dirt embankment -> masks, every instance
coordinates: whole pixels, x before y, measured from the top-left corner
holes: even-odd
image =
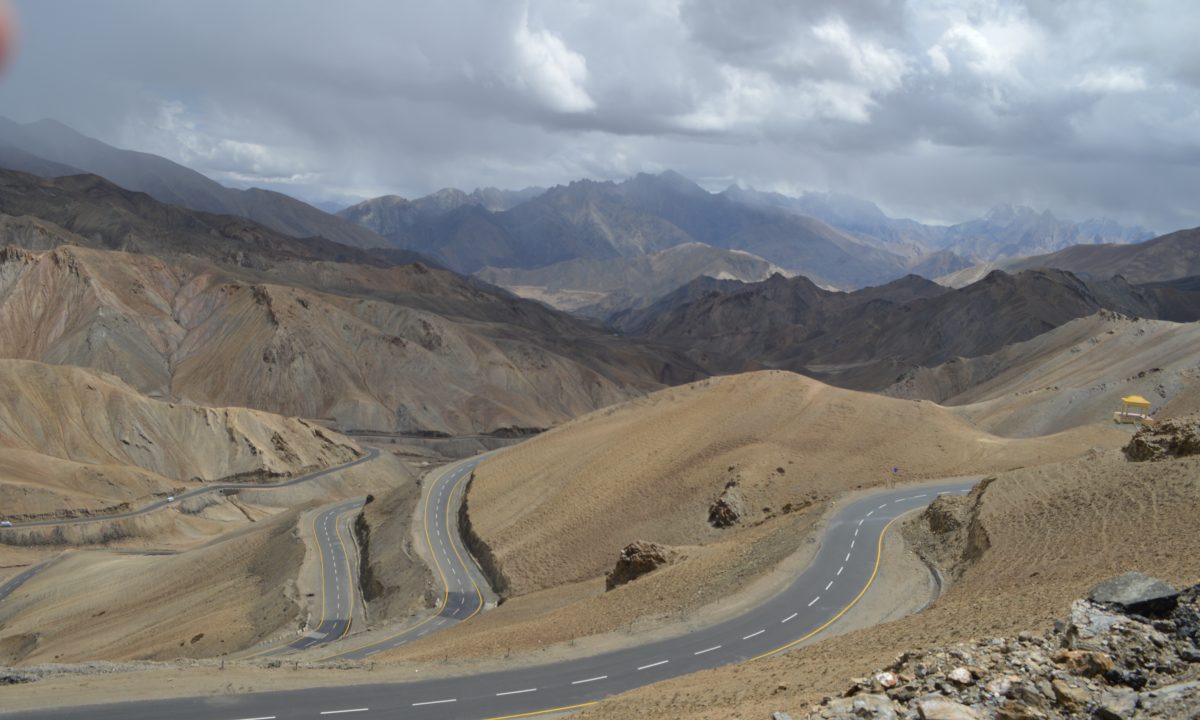
[[[753,718],[784,710],[797,718],[825,696],[841,695],[850,680],[892,663],[898,653],[983,638],[1044,630],[1069,611],[1072,601],[1100,581],[1133,569],[1158,576],[1182,588],[1200,580],[1200,543],[1194,530],[1196,508],[1200,506],[1200,457],[1144,463],[1128,463],[1118,451],[1104,451],[1070,461],[997,474],[973,505],[969,498],[962,528],[977,526],[987,536],[987,546],[932,607],[916,615],[823,641],[777,658],[695,674],[628,693],[583,713],[583,717],[611,720]],[[952,546],[947,559],[963,557]]]
[[[417,554],[411,538],[412,523],[420,505],[421,489],[411,478],[406,478],[400,485],[373,498],[355,518],[353,528],[360,550],[360,579],[363,596],[367,604],[370,621],[376,623],[407,617],[422,608],[434,606],[434,579],[428,567]]]
[[[473,471],[464,490],[463,501],[460,506],[457,519],[460,536],[466,548],[477,563],[489,585],[502,601],[506,599],[510,591],[508,580],[500,570],[493,550],[477,533],[471,521],[469,502],[470,489],[476,479]]]
[[[299,628],[300,610],[294,577],[305,551],[295,527],[296,512],[289,512],[251,526],[201,548],[176,555],[133,555],[117,551],[73,553],[33,578],[7,600],[0,614],[0,663],[20,665],[44,662],[78,662],[92,660],[166,659],[214,657]]]

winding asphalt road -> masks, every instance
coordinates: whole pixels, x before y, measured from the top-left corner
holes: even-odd
[[[42,562],[31,566],[11,578],[7,581],[0,585],[0,604],[17,589],[34,576],[60,560],[62,556],[59,555]]]
[[[321,608],[320,619],[315,628],[287,646],[269,654],[291,650],[300,650],[341,639],[349,633],[358,599],[356,590],[358,586],[355,547],[350,526],[352,516],[363,506],[363,499],[355,499],[334,505],[316,515],[313,524],[318,550],[321,596]]]
[[[346,564],[346,548],[339,534],[336,546],[331,541],[327,524],[324,542],[319,542],[324,586],[322,620],[315,632],[307,635],[294,643],[306,643],[300,648],[342,637],[348,632],[354,599],[353,590],[355,585],[351,569],[341,570],[335,569]],[[4,534],[30,528],[39,528],[118,520],[136,517],[164,509],[183,500],[208,493],[235,490],[266,490],[286,488],[316,480],[377,458],[380,451],[376,448],[369,448],[363,456],[346,463],[292,478],[284,482],[269,484],[231,483],[216,483],[179,494],[172,503],[164,499],[135,510],[114,514],[24,522],[0,528],[0,545],[4,544]],[[36,575],[57,561],[57,558],[32,566],[0,585],[0,602]],[[361,499],[336,505],[334,515],[347,513],[355,507],[362,507]],[[322,518],[328,523],[331,511],[326,511],[316,520],[319,526]],[[327,609],[333,609],[334,615],[347,614],[344,618],[328,618]],[[318,541],[323,539],[318,527]]]
[[[165,499],[157,501],[135,510],[119,513],[70,518],[21,522],[17,522],[7,527],[0,527],[0,544],[4,543],[2,534],[28,528],[50,527],[119,520],[136,517],[160,510],[187,499],[208,493],[237,490],[264,490],[285,488],[312,481],[323,477],[375,459],[379,454],[378,448],[368,448],[366,454],[352,461],[296,477],[280,483],[214,483],[182,493],[174,497],[174,502]]]
[[[884,533],[898,517],[931,501],[939,493],[967,493],[974,482],[956,482],[881,491],[847,504],[833,516],[811,565],[780,594],[736,618],[680,636],[599,655],[547,665],[461,677],[402,683],[320,688],[299,691],[135,702],[14,714],[17,718],[81,720],[278,720],[331,717],[428,719],[471,718],[515,718],[587,707],[611,695],[676,676],[727,664],[755,660],[782,652],[819,634],[856,604],[874,581],[880,562]]]
[[[482,610],[486,602],[495,599],[472,557],[462,544],[457,528],[457,517],[471,472],[487,455],[480,455],[442,468],[430,474],[423,490],[420,512],[422,533],[433,562],[433,567],[443,586],[443,595],[437,613],[412,626],[381,639],[322,659],[362,659],[379,652],[401,646],[411,641],[469,619]]]

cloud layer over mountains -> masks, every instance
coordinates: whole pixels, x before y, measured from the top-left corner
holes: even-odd
[[[584,176],[606,179],[672,167],[715,188],[736,180],[773,190],[832,189],[876,198],[891,213],[945,221],[963,220],[998,202],[1030,203],[1071,216],[1110,216],[1164,230],[1200,224],[1188,191],[1200,182],[1200,124],[1194,121],[1200,95],[1200,47],[1188,37],[1200,11],[1184,1],[1154,4],[1000,1],[909,3],[887,0],[731,3],[708,0],[581,2],[329,3],[306,0],[284,5],[223,0],[191,4],[128,2],[17,3],[23,26],[22,50],[0,87],[0,108],[19,121],[51,116],[111,143],[168,156],[228,184],[273,187],[313,200],[396,193],[414,197],[442,187],[547,185]]]

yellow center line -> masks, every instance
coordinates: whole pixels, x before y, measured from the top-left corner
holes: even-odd
[[[314,538],[317,544],[320,560],[320,566],[322,606],[320,623],[316,627],[318,630],[325,621],[326,606],[325,595],[325,560],[323,551],[321,545],[319,533],[317,529],[317,522],[321,514],[319,511],[314,516],[312,523],[313,533]],[[254,659],[266,654],[281,649],[278,647],[272,646],[251,655],[242,658],[246,660]]]
[[[466,618],[462,622],[469,620],[482,610],[484,603],[483,596],[481,591],[455,543],[455,533],[450,532],[449,528],[450,516],[450,504],[454,495],[462,484],[472,475],[473,473],[465,473],[451,490],[447,498],[446,505],[447,533],[450,539],[452,548],[459,562],[477,594],[478,603],[476,609]]]
[[[317,521],[322,513],[318,513],[314,516],[313,525],[313,529],[319,553],[320,563],[321,591],[322,605],[321,616],[321,620],[317,627],[318,631],[325,622],[327,606],[326,600],[325,557],[317,526]]]
[[[349,610],[349,615],[343,632],[338,639],[344,639],[348,634],[354,617],[355,595],[354,591],[355,583],[355,576],[350,561],[350,555],[347,544],[343,539],[341,531],[341,526],[335,517],[335,532],[342,549],[347,575],[346,579]],[[345,524],[347,536],[350,536],[349,515],[347,515]],[[353,503],[344,509],[349,510],[353,508]]]
[[[436,483],[456,466],[449,466],[440,470],[436,481],[431,482],[428,489],[422,500],[425,507],[422,513],[424,532],[428,549],[444,587],[442,610],[448,605],[449,592],[448,579],[437,558],[436,550],[432,543],[429,527],[429,502],[433,495]],[[401,630],[395,634],[385,638],[358,648],[317,659],[315,662],[319,662],[340,656],[380,646],[390,642],[427,624],[441,615],[440,609],[439,612],[431,615],[415,625]]]
[[[781,652],[811,638],[824,630],[840,618],[854,606],[865,594],[871,586],[877,574],[880,565],[882,553],[882,546],[886,532],[899,518],[899,515],[887,523],[881,531],[877,542],[876,555],[873,570],[868,580],[856,597],[838,613],[819,627],[802,637],[772,650],[749,659],[745,662],[752,662]]]
[[[484,720],[509,720],[566,711],[578,709],[596,705],[600,701],[594,701],[585,703],[548,709],[510,715],[498,716],[487,718]]]
[[[877,543],[875,563],[871,575],[865,585],[854,599],[832,618],[813,631],[798,639],[762,654],[749,659],[743,662],[753,662],[781,652],[811,638],[824,630],[840,618],[854,606],[867,592],[876,578],[881,561],[883,540],[888,530],[899,518],[898,516],[887,523],[881,531]],[[510,720],[578,709],[599,704],[600,700],[586,703],[547,709],[511,715],[492,717],[484,720]]]

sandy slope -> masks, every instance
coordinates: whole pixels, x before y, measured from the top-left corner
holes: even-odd
[[[324,429],[299,420],[241,408],[207,408],[177,405],[147,398],[112,376],[83,369],[21,360],[0,360],[0,507],[10,517],[46,515],[69,510],[88,511],[150,499],[185,484],[241,478],[249,482],[347,462],[359,454],[356,443]]]
[[[999,352],[981,357],[955,360],[935,367],[917,369],[887,391],[892,396],[930,399],[950,406],[982,429],[1004,436],[1023,437],[1042,435],[1103,420],[1119,407],[1121,396],[1139,393],[1154,402],[1154,410],[1185,412],[1200,400],[1200,323],[1179,324],[1163,321],[1130,319],[1104,311],[1064,325],[1028,341],[1007,346]]]
[[[670,719],[764,718],[781,709],[796,718],[823,696],[842,692],[851,680],[887,664],[903,650],[949,644],[962,640],[1015,634],[1023,630],[1044,629],[1095,582],[1133,568],[1182,585],[1200,581],[1200,554],[1194,530],[1195,511],[1200,504],[1200,459],[1151,464],[1127,464],[1118,453],[1107,452],[1084,459],[1001,474],[983,495],[979,516],[991,547],[933,607],[920,614],[818,643],[774,659],[703,672],[637,690],[586,711],[582,717],[622,720]]]
[[[294,533],[295,513],[287,513],[196,550],[172,556],[140,556],[109,552],[77,552],[34,578],[6,603],[0,621],[0,663],[70,662],[91,659],[161,659],[211,656],[238,649],[259,640],[296,629],[300,609],[293,575],[304,555],[304,545]]]
[[[1099,440],[1092,431],[1061,437],[1032,440],[1004,440],[976,430],[952,412],[933,403],[898,400],[834,388],[796,374],[776,371],[724,377],[668,390],[592,414],[529,441],[481,465],[469,495],[472,522],[482,539],[491,546],[514,595],[591,578],[608,571],[622,546],[639,538],[675,545],[706,545],[740,531],[715,529],[707,523],[708,508],[729,479],[739,478],[748,511],[745,521],[748,525],[779,513],[783,507],[821,501],[846,490],[885,483],[895,465],[906,479],[944,477],[1032,464],[1073,456]]]
[[[350,497],[378,496],[395,487],[415,487],[409,469],[388,452],[375,459],[307,483],[280,489],[248,488],[233,496],[208,495],[175,505],[172,509],[114,523],[98,522],[66,527],[57,546],[28,548],[0,545],[0,578],[53,556],[61,559],[17,590],[0,607],[0,663],[28,664],[54,660],[65,661],[213,657],[282,637],[292,640],[299,624],[320,611],[316,582],[319,556],[315,548],[309,509]],[[101,546],[74,547],[98,532],[111,539]]]

